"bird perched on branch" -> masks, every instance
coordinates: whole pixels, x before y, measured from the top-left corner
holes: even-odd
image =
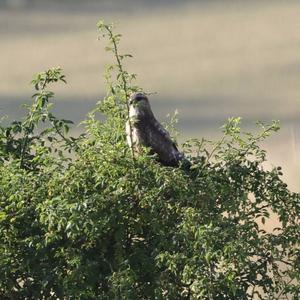
[[[141,146],[149,147],[151,149],[151,153],[156,153],[159,162],[166,166],[179,166],[180,161],[182,161],[184,157],[183,153],[179,152],[175,144],[171,139],[170,135],[156,119],[152,111],[148,98],[144,93],[136,92],[131,95],[129,101],[129,115],[130,121],[127,121],[126,128],[127,140],[130,147],[133,147],[134,151],[138,152]]]

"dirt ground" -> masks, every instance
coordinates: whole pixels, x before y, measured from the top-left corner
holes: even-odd
[[[266,121],[279,119],[283,129],[266,143],[271,165],[282,165],[286,180],[292,190],[299,191],[300,139],[300,33],[300,2],[285,0],[235,1],[231,0],[217,1],[138,1],[134,0],[114,1],[30,1],[25,6],[17,5],[12,7],[0,6],[0,115],[7,114],[13,119],[21,115],[20,103],[30,100],[32,90],[29,84],[32,74],[53,66],[61,66],[67,75],[68,85],[56,87],[57,96],[56,111],[59,115],[79,121],[105,93],[103,74],[105,65],[111,61],[111,57],[103,50],[105,42],[97,37],[96,23],[100,19],[117,23],[119,32],[123,34],[122,51],[133,54],[134,58],[127,63],[128,70],[138,74],[138,84],[150,92],[158,92],[151,97],[153,109],[160,119],[164,120],[167,113],[179,110],[179,128],[182,133],[181,140],[191,137],[217,138],[220,134],[220,127],[230,116],[241,116],[247,128],[257,120]]]

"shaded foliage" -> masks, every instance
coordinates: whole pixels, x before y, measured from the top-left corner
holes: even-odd
[[[128,116],[128,95],[139,88],[132,85],[135,75],[124,70],[123,60],[130,56],[118,54],[120,36],[113,33],[113,26],[100,22],[99,27],[102,34],[109,39],[108,51],[113,51],[117,64],[109,66],[106,73],[107,95],[88,116],[84,123],[86,127],[85,133],[76,138],[67,135],[72,121],[57,119],[51,112],[53,93],[48,90],[48,84],[66,80],[58,67],[39,74],[32,80],[36,91],[33,103],[24,119],[0,128],[0,299],[281,299],[282,295],[298,299],[300,291],[299,278],[300,271],[299,224],[300,207],[299,194],[290,192],[282,180],[280,167],[269,170],[264,167],[266,152],[258,146],[271,132],[279,130],[276,122],[269,125],[259,124],[259,134],[241,132],[239,119],[230,119],[223,128],[224,136],[219,142],[194,139],[182,145],[193,167],[187,172],[180,168],[162,167],[146,150],[137,157],[127,145],[124,126]],[[281,223],[271,232],[266,232],[262,225],[275,215]],[[107,118],[100,122],[97,117],[99,113]]]

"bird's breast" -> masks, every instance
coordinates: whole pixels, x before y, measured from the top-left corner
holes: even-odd
[[[139,110],[137,106],[131,105],[129,109],[129,116],[132,121],[133,121],[135,120],[133,119],[138,117],[140,113],[139,114]]]
[[[139,131],[135,124],[133,122],[129,123],[129,121],[127,121],[126,126],[126,130],[127,142],[130,147],[133,145],[137,145],[140,144],[140,138]]]

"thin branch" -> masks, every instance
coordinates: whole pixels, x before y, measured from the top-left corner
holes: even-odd
[[[128,102],[129,97],[129,93],[127,85],[127,83],[124,73],[125,75],[118,50],[117,43],[112,31],[109,25],[105,25],[105,29],[107,30],[109,34],[109,38],[112,42],[113,46],[113,51],[115,55],[117,62],[118,69],[121,76],[123,88],[125,95],[125,100],[127,112],[127,115],[129,127],[130,146],[133,160],[135,160],[135,156],[133,143],[132,124],[130,117],[130,113],[129,100]]]
[[[20,168],[23,168],[24,166],[24,161],[27,148],[29,140],[29,129],[33,124],[32,117],[35,112],[37,108],[35,106],[34,109],[31,113],[30,118],[30,120],[28,125],[25,129],[25,133],[24,142],[21,150],[20,161]],[[45,89],[47,84],[47,79],[46,77],[40,89],[41,90],[41,94]]]

